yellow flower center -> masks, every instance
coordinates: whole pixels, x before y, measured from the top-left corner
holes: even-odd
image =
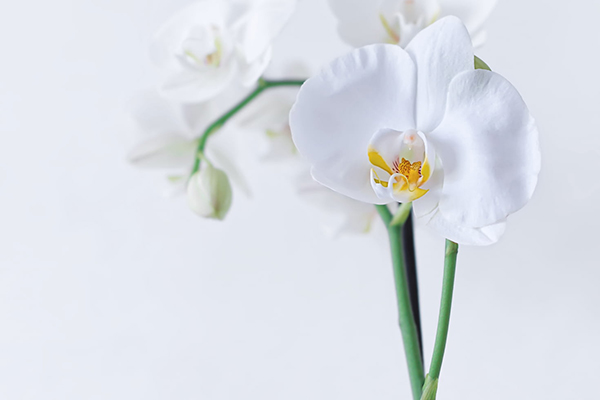
[[[409,188],[408,186],[409,191],[413,192],[417,187],[419,179],[422,177],[421,169],[422,163],[420,161],[412,163],[404,158],[403,157],[400,163],[397,159],[393,164],[393,170],[397,173],[399,173],[406,177],[408,182]]]
[[[395,176],[391,182],[393,191],[399,195],[401,195],[409,201],[413,201],[425,195],[428,191],[420,188],[430,177],[431,173],[431,168],[427,159],[423,162],[419,161],[411,162],[405,158],[398,158],[393,162],[391,166],[386,162],[379,152],[370,146],[368,153],[370,163],[375,167],[388,173],[390,177]],[[388,188],[390,184],[389,179],[381,179],[378,174],[376,169],[372,168],[375,183],[384,187]]]

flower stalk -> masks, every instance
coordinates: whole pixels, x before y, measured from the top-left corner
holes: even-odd
[[[200,168],[201,158],[199,155],[204,152],[209,137],[224,126],[229,120],[243,109],[259,96],[263,92],[271,88],[287,86],[301,86],[304,82],[304,80],[268,80],[260,79],[257,88],[249,94],[242,100],[214,122],[207,128],[199,139],[198,144],[195,161],[190,176],[197,172]]]
[[[422,400],[434,400],[436,397],[437,388],[447,341],[448,335],[455,278],[458,249],[459,245],[449,240],[446,240],[445,258],[441,302],[435,343],[429,372],[424,387],[424,391]]]
[[[386,205],[377,205],[376,207],[388,231],[393,264],[400,328],[402,335],[410,379],[412,392],[414,400],[420,400],[421,398],[424,381],[424,371],[416,324],[411,305],[408,282],[405,267],[404,252],[402,236],[402,226],[392,226],[391,224],[393,217],[390,211]]]

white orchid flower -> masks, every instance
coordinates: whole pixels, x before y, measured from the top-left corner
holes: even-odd
[[[154,92],[145,92],[132,101],[131,114],[136,125],[138,139],[136,144],[130,151],[128,159],[133,165],[144,168],[159,169],[168,171],[169,188],[165,193],[169,195],[182,194],[186,192],[188,185],[188,177],[194,163],[198,143],[197,139],[203,131],[223,110],[232,100],[222,97],[211,102],[192,105],[184,105],[171,103]],[[218,168],[223,170],[244,193],[250,194],[248,185],[236,164],[230,160],[235,159],[235,130],[225,129],[212,136],[205,154]]]
[[[162,94],[172,100],[182,102],[200,102],[210,99],[219,94],[235,83],[250,86],[257,81],[271,60],[271,43],[282,29],[294,10],[296,0],[200,0],[183,9],[166,22],[156,35],[151,54],[156,64],[168,71],[168,76],[161,88]]]
[[[310,162],[314,179],[333,190],[358,200],[371,203],[413,202],[415,214],[448,239],[461,244],[485,245],[496,242],[503,232],[507,216],[523,207],[533,194],[540,168],[537,127],[517,90],[499,74],[485,70],[475,70],[473,48],[468,32],[460,20],[454,17],[446,17],[419,33],[405,50],[398,46],[381,44],[364,47],[336,60],[318,75],[308,80],[301,89],[291,115],[292,135],[299,152]]]
[[[330,5],[338,21],[338,32],[343,40],[354,47],[361,47],[369,44],[382,43],[397,44],[404,47],[422,30],[439,19],[451,15],[460,18],[466,26],[470,33],[475,47],[482,45],[486,39],[486,33],[483,26],[496,4],[497,0],[351,0],[329,0]]]

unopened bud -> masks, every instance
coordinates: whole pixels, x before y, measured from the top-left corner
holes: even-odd
[[[229,210],[232,200],[232,190],[228,176],[221,170],[216,168],[207,162],[204,162],[200,170],[192,175],[188,183],[187,192],[188,205],[192,211],[202,217],[223,220]]]

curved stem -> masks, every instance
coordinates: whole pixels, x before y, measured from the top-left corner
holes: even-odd
[[[402,226],[390,226],[393,216],[386,205],[377,205],[377,209],[388,231],[392,256],[396,290],[400,329],[402,334],[412,391],[413,399],[418,400],[421,398],[424,376],[423,367],[416,325],[411,306],[408,288],[408,283],[405,268],[404,253],[402,237]]]
[[[457,256],[458,250],[458,244],[446,239],[446,244],[444,272],[440,310],[434,350],[429,373],[429,377],[433,380],[439,379],[441,369],[447,341],[449,326],[455,277]]]
[[[279,80],[273,81],[261,79],[259,81],[258,87],[246,97],[209,126],[198,140],[198,145],[194,165],[191,174],[192,175],[198,171],[200,166],[201,158],[199,154],[204,152],[208,138],[214,133],[224,126],[226,122],[249,104],[263,92],[268,89],[277,87],[288,86],[300,86],[305,82],[302,80]]]

